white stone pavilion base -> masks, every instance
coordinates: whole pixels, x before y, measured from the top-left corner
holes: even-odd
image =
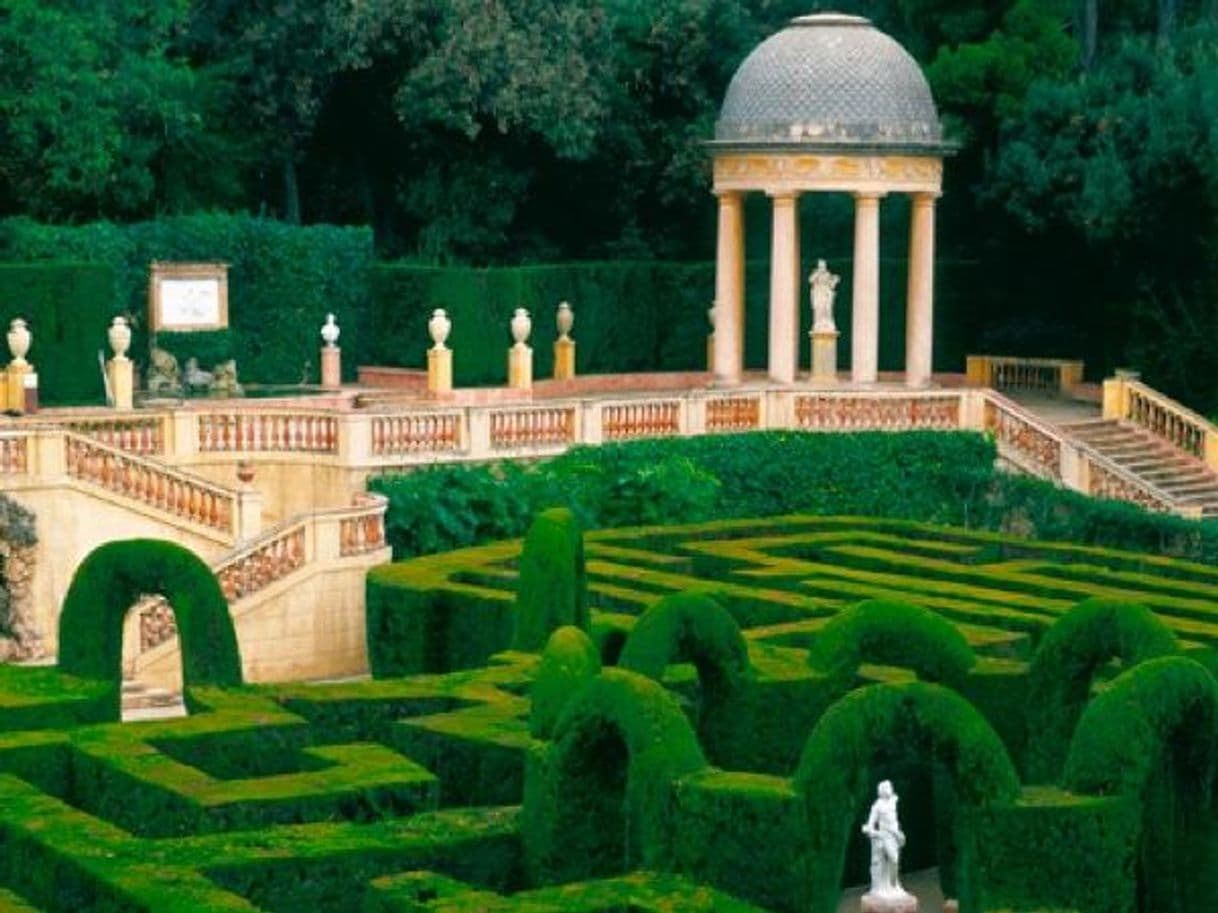
[[[868,892],[862,896],[860,904],[861,913],[918,913],[918,901],[916,897],[906,892],[896,893],[879,895]]]

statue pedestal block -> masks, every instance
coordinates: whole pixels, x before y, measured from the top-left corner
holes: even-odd
[[[15,360],[6,367],[6,386],[5,409],[22,413],[34,412],[37,408],[37,376],[29,362],[19,363]]]
[[[125,356],[115,356],[108,362],[107,369],[114,409],[122,411],[132,410],[133,406],[134,374],[132,361]]]
[[[576,376],[575,365],[575,344],[573,340],[560,338],[554,342],[554,365],[553,376],[555,380],[571,380]]]
[[[513,389],[524,390],[531,390],[533,381],[533,353],[531,348],[523,344],[517,344],[509,349],[508,360],[508,386]]]
[[[916,897],[905,892],[897,894],[875,894],[868,892],[862,896],[860,904],[861,913],[918,913],[918,901]]]
[[[811,382],[834,383],[837,378],[837,349],[839,332],[835,330],[814,330],[809,333],[811,340]]]
[[[452,393],[452,349],[433,347],[427,351],[428,379],[428,393],[434,395],[444,395]]]
[[[323,346],[320,351],[320,371],[322,387],[336,389],[341,387],[341,349],[336,346]]]

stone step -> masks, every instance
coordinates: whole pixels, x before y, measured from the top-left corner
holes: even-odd
[[[165,689],[148,686],[141,682],[132,680],[126,680],[122,683],[121,692],[121,703],[124,710],[144,709],[158,707],[171,707],[181,703],[182,695]]]

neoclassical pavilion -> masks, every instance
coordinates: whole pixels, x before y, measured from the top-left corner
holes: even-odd
[[[912,196],[907,304],[906,377],[910,387],[928,384],[932,372],[935,202],[941,191],[943,156],[949,152],[930,90],[917,62],[896,42],[865,19],[831,12],[799,17],[755,48],[739,67],[729,85],[710,147],[714,160],[714,190],[719,202],[713,371],[719,383],[738,383],[742,375],[744,328],[744,195],[758,190],[771,197],[773,218],[769,320],[769,373],[774,382],[793,383],[798,370],[801,286],[798,200],[802,193],[834,191],[853,194],[855,201],[851,367],[853,383],[866,384],[876,381],[879,343],[879,263],[881,199],[894,192]]]

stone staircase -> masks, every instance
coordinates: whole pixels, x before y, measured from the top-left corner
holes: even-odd
[[[159,719],[186,716],[182,693],[151,686],[136,680],[124,680],[121,689],[121,718],[125,721]]]
[[[1218,475],[1208,469],[1203,461],[1173,446],[1157,436],[1130,423],[1113,420],[1095,419],[1059,424],[1059,428],[1071,437],[1087,445],[1138,477],[1152,484],[1182,506],[1200,508],[1202,518],[1218,518]]]

